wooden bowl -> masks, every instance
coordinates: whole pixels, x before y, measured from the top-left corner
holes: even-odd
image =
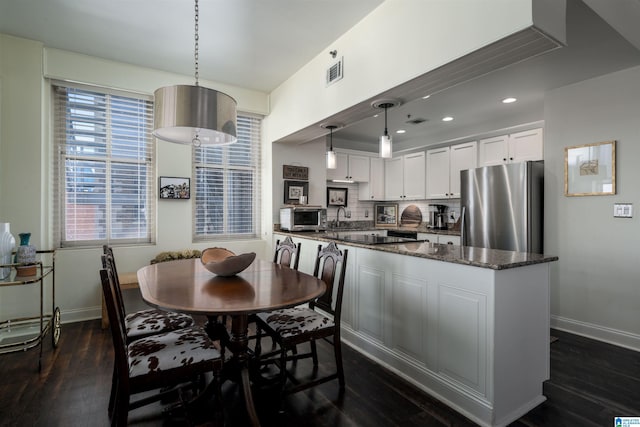
[[[209,271],[219,276],[227,277],[236,275],[244,270],[254,261],[256,254],[253,252],[237,255],[225,248],[207,248],[202,252],[201,261],[204,267]]]

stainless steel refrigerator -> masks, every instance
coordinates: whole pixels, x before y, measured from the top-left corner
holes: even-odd
[[[461,210],[462,220],[461,229],[462,245],[469,246],[525,252],[543,253],[543,192],[544,166],[542,161],[528,161],[526,162],[484,167],[461,171]]]

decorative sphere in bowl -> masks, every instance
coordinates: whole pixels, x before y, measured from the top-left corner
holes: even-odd
[[[225,276],[223,277],[233,276],[245,270],[254,260],[257,255],[253,252],[238,255],[226,249],[214,247],[206,249],[202,252],[201,261],[204,267],[209,271],[219,276]]]

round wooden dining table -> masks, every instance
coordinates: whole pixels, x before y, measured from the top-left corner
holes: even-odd
[[[211,318],[221,315],[228,315],[231,319],[231,328],[228,346],[240,367],[241,385],[250,422],[254,426],[260,426],[255,408],[250,384],[249,369],[248,334],[248,318],[249,314],[296,306],[316,298],[325,292],[326,286],[323,281],[311,275],[268,261],[257,259],[246,269],[237,275],[228,277],[218,276],[210,272],[204,267],[199,259],[186,259],[153,264],[139,269],[137,273],[140,290],[143,300],[153,306],[165,310],[193,314],[205,315]]]

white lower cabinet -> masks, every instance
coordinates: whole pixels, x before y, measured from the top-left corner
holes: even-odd
[[[549,378],[549,330],[550,306],[549,264],[538,264],[498,270],[364,248],[338,243],[339,248],[349,250],[341,328],[342,340],[468,417],[481,426],[502,426],[511,423],[545,400],[542,391],[543,382]],[[327,243],[295,238],[303,243],[303,249]]]
[[[426,241],[432,243],[447,244],[459,246],[461,241],[461,237],[456,235],[452,235],[429,233],[417,233],[417,239],[422,241]]]

